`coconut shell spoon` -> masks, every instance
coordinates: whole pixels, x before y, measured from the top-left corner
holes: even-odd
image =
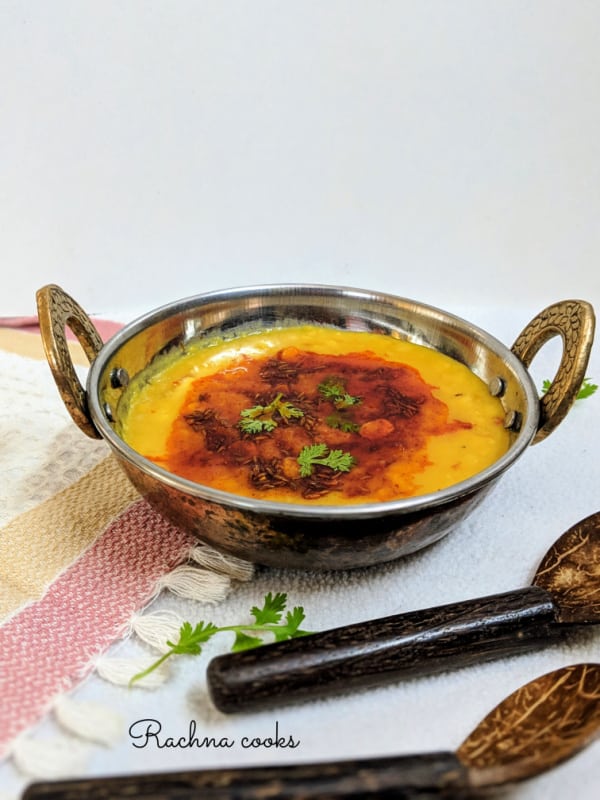
[[[196,797],[208,800],[257,800],[276,797],[280,800],[327,800],[331,798],[394,798],[398,800],[417,798],[459,798],[474,797],[515,782],[535,777],[571,757],[592,742],[600,732],[600,664],[584,663],[562,668],[536,678],[510,695],[490,712],[455,751],[283,766],[228,769],[100,778],[34,784],[25,791],[22,800],[119,800],[134,797],[144,800],[191,800]]]
[[[538,648],[563,635],[572,627],[600,622],[600,511],[573,525],[561,536],[544,556],[529,587],[486,597],[353,624],[291,640],[214,658],[209,664],[207,674],[209,692],[216,706],[226,713],[243,711],[377,685],[401,678],[428,675]]]

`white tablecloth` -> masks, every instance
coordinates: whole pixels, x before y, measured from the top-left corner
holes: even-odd
[[[173,657],[169,679],[157,690],[119,688],[93,674],[73,694],[73,700],[94,702],[118,712],[122,721],[122,737],[112,746],[90,748],[85,769],[87,776],[252,764],[270,764],[456,749],[484,715],[509,693],[540,674],[571,663],[600,660],[600,630],[591,630],[534,652],[444,674],[257,713],[229,717],[213,709],[206,695],[205,674],[209,658],[228,649],[227,635],[216,636],[198,657]],[[192,622],[209,619],[220,625],[249,619],[249,607],[260,603],[266,591],[287,591],[290,605],[304,605],[307,629],[319,630],[358,621],[528,586],[542,556],[563,531],[599,508],[600,392],[576,404],[562,424],[548,439],[532,447],[511,467],[485,502],[442,541],[415,555],[381,567],[342,573],[296,573],[260,568],[252,581],[236,585],[227,600],[211,608],[164,592],[150,609],[171,608]],[[37,473],[38,498],[18,498],[24,472],[31,476],[51,455],[52,433],[64,429],[70,448],[85,460],[101,456],[104,447],[76,433],[48,376],[46,364],[27,361],[28,371],[20,377],[37,386],[38,411],[13,409],[2,424],[14,432],[13,446],[2,449],[2,472],[5,485],[4,523],[34,500],[58,489],[52,469]],[[595,799],[598,795],[600,745],[596,743],[567,763],[507,793],[512,800]],[[158,719],[165,736],[184,737],[193,718],[199,734],[236,741],[230,749],[137,748],[127,731],[138,719]],[[485,328],[509,345],[539,308],[468,308],[452,310]],[[241,738],[273,736],[276,722],[281,733],[301,742],[297,748],[287,750],[243,749]],[[28,780],[9,762],[0,765],[0,786],[7,797],[16,797]],[[538,385],[555,372],[557,348],[549,344],[537,357],[531,370]],[[110,656],[134,656],[148,651],[134,636],[113,646]],[[49,716],[32,735],[42,738],[57,733],[55,722]],[[596,347],[587,373],[598,381],[600,377],[600,357]],[[57,418],[47,424],[47,441],[40,423],[40,413]],[[34,434],[29,450],[22,436],[28,423]]]

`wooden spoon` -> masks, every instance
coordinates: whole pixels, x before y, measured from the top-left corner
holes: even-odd
[[[226,713],[255,709],[362,687],[378,685],[400,678],[422,676],[538,648],[561,636],[573,626],[600,622],[600,511],[573,526],[558,539],[543,559],[536,572],[532,585],[524,589],[349,625],[291,640],[217,657],[210,662],[207,670],[208,688],[215,705]]]
[[[193,800],[260,800],[265,797],[283,800],[325,800],[342,797],[412,799],[473,797],[510,783],[534,777],[576,754],[596,738],[600,730],[600,664],[586,663],[565,667],[536,678],[510,695],[487,715],[455,752],[435,752],[423,754],[272,767],[259,767],[102,778],[33,784],[24,793],[23,800],[122,800],[134,797],[140,800]]]

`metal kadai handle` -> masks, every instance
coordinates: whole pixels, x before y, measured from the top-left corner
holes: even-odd
[[[100,335],[88,316],[78,303],[58,286],[51,283],[39,289],[36,295],[38,313],[41,336],[46,356],[61,397],[72,418],[81,430],[91,438],[101,438],[90,417],[87,400],[87,394],[76,373],[67,342],[66,331],[67,326],[76,336],[91,364],[104,344]]]
[[[535,317],[524,329],[517,338],[512,347],[512,352],[528,367],[542,346],[557,335],[561,336],[563,343],[562,358],[556,374],[548,390],[540,399],[540,416],[537,432],[532,441],[533,445],[546,438],[559,424],[565,417],[575,400],[584,380],[594,336],[595,324],[595,316],[592,306],[584,300],[564,300],[548,307]]]

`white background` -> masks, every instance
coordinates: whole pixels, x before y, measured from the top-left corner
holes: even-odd
[[[183,296],[241,284],[272,282],[324,282],[390,291],[450,309],[489,304],[525,305],[532,313],[565,296],[600,301],[600,47],[600,3],[582,0],[431,0],[227,1],[186,0],[0,1],[0,315],[33,313],[35,289],[46,282],[58,282],[92,314],[143,312]]]
[[[598,0],[364,0],[242,1],[172,0],[0,1],[0,316],[34,313],[34,291],[48,281],[61,284],[89,313],[126,319],[183,296],[249,283],[288,282],[337,283],[393,292],[464,314],[509,344],[523,325],[549,302],[578,296],[600,306],[600,7]],[[526,455],[504,482],[503,490],[460,531],[423,556],[429,572],[411,569],[412,560],[383,570],[380,584],[364,580],[352,601],[326,606],[317,577],[274,583],[270,572],[215,611],[225,620],[239,618],[264,590],[286,589],[310,610],[314,629],[527,585],[538,560],[562,530],[597,509],[597,396],[574,409],[556,434]],[[445,681],[429,681],[327,702],[305,713],[281,711],[280,719],[295,733],[305,731],[304,759],[453,748],[497,701],[528,679],[577,659],[598,660],[598,634],[582,642],[454,674]],[[114,706],[124,706],[126,720],[154,715],[177,728],[207,664],[183,661],[165,692],[153,696],[114,691]],[[597,797],[597,748],[510,795],[528,800]],[[139,757],[125,740],[119,750],[97,751],[90,773],[190,767],[185,759]],[[107,689],[95,678],[82,686],[78,695],[107,698]],[[16,793],[22,779],[4,764],[0,780]],[[551,373],[543,354],[535,363],[537,382]],[[598,382],[600,363],[595,352],[588,373]],[[205,766],[219,766],[212,753]],[[374,587],[386,592],[383,605]],[[273,716],[256,719],[264,727]]]

